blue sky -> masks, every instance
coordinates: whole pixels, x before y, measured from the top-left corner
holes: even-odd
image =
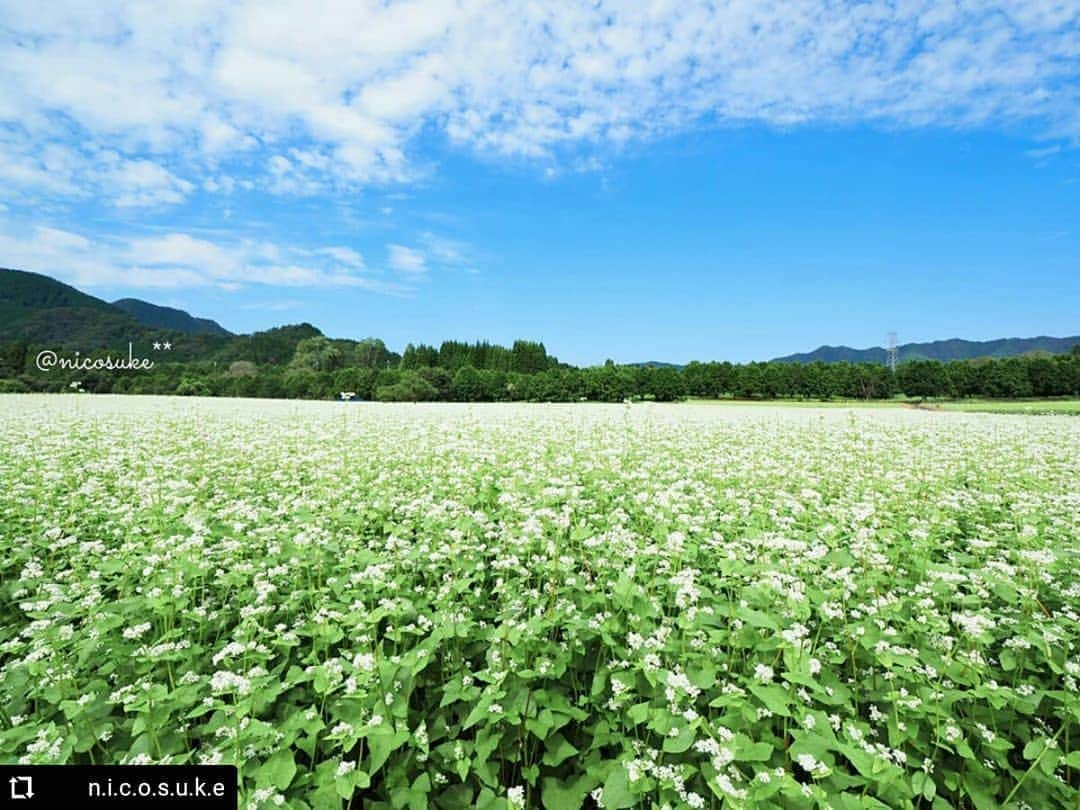
[[[416,2],[374,5],[275,0],[267,3],[138,3],[0,5],[0,264],[51,274],[107,299],[132,296],[186,309],[240,332],[306,320],[333,337],[379,336],[399,352],[408,341],[539,339],[568,362],[766,358],[827,344],[880,345],[891,329],[907,340],[1080,334],[1080,5],[1037,0],[975,11],[944,3],[816,3],[714,7],[694,3],[610,5]]]

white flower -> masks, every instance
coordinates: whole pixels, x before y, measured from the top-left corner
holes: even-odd
[[[124,629],[122,633],[123,638],[130,640],[134,640],[138,639],[151,629],[152,625],[148,622],[129,627]]]
[[[362,653],[355,655],[352,662],[354,667],[366,672],[370,672],[374,670],[375,664],[375,659],[373,655],[369,653]]]
[[[356,761],[346,761],[342,760],[339,764],[336,770],[336,777],[342,777],[350,773],[356,769]]]
[[[235,691],[241,695],[245,695],[249,693],[251,689],[251,683],[247,678],[228,671],[217,671],[211,678],[211,687],[215,692],[228,691]]]

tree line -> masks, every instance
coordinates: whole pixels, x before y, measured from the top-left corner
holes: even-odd
[[[439,347],[409,344],[400,356],[373,337],[362,341],[328,339],[312,327],[288,327],[236,339],[209,358],[157,363],[149,372],[82,372],[77,379],[39,372],[33,366],[34,348],[22,343],[0,344],[0,392],[69,390],[74,381],[81,390],[99,392],[312,399],[332,399],[346,393],[357,399],[389,401],[613,401],[638,400],[673,401],[689,397],[755,399],[884,399],[900,395],[923,398],[1011,398],[1080,396],[1080,346],[1068,355],[1041,355],[945,362],[917,360],[902,362],[894,373],[886,366],[872,363],[692,362],[683,367],[614,364],[580,368],[558,362],[539,342],[520,340],[507,347],[485,342],[444,341]]]

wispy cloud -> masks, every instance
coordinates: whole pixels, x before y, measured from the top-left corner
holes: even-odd
[[[1044,147],[1030,149],[1025,152],[1027,156],[1035,160],[1042,160],[1060,152],[1061,150],[1061,146],[1057,144]]]
[[[807,124],[877,124],[890,127],[1023,126],[1074,144],[1080,137],[1079,5],[1058,0],[1008,0],[994,4],[834,2],[828,0],[725,4],[701,1],[643,4],[554,2],[526,5],[510,0],[418,0],[389,4],[344,4],[326,0],[253,0],[159,4],[57,0],[44,4],[7,3],[0,10],[0,186],[6,195],[99,195],[116,206],[164,205],[183,201],[198,186],[211,193],[232,188],[219,171],[225,161],[252,186],[277,194],[309,194],[366,183],[407,180],[416,175],[415,135],[432,129],[469,150],[536,159],[538,172],[557,164],[574,171],[599,165],[591,153],[696,127],[749,122],[785,127]]]
[[[426,257],[421,251],[397,244],[387,244],[387,261],[391,268],[405,274],[421,274],[427,271]]]
[[[353,288],[391,295],[407,294],[410,288],[406,284],[388,281],[363,273],[362,257],[352,249],[338,246],[310,249],[250,240],[216,242],[182,233],[129,237],[95,237],[57,228],[37,225],[21,233],[0,227],[0,252],[8,266],[44,273],[65,280],[81,288],[168,289],[208,287],[234,291],[249,286],[292,288]]]
[[[478,272],[473,247],[464,241],[453,239],[427,231],[420,235],[420,241],[433,262],[451,269],[463,270],[470,273]]]
[[[343,266],[359,269],[363,269],[366,265],[363,256],[358,252],[352,248],[341,246],[331,246],[318,249],[314,252],[319,255],[329,256]]]
[[[302,306],[303,302],[293,299],[285,299],[283,300],[265,301],[253,302],[241,305],[241,309],[268,312],[279,312],[293,310]]]

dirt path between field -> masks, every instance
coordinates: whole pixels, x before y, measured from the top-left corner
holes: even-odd
[[[906,408],[934,412],[942,412],[944,408],[939,404],[932,404],[919,402],[917,403],[902,403],[902,406]]]

